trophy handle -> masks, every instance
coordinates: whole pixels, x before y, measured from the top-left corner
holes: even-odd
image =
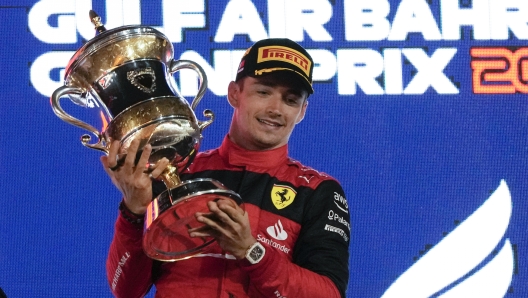
[[[214,120],[215,119],[214,114],[211,110],[207,109],[203,111],[203,115],[206,117],[210,118],[209,120],[205,121],[198,121],[198,125],[201,131],[212,123]]]
[[[197,94],[193,100],[191,104],[191,109],[194,111],[196,107],[199,103],[203,97],[207,89],[208,81],[205,72],[201,66],[194,62],[189,60],[171,60],[169,67],[169,73],[172,74],[179,70],[184,69],[189,69],[193,70],[197,73],[199,80],[199,89]],[[214,113],[208,109],[203,112],[203,115],[211,119],[204,121],[198,121],[198,125],[201,131],[202,130],[213,122],[214,118]]]
[[[59,118],[68,123],[73,125],[84,129],[94,134],[98,139],[97,143],[89,144],[89,142],[91,139],[90,135],[85,134],[81,137],[81,141],[84,146],[97,150],[102,151],[107,154],[109,153],[108,149],[102,144],[103,138],[102,134],[96,129],[92,126],[73,117],[65,112],[60,105],[60,98],[65,95],[70,94],[82,95],[84,92],[79,88],[70,87],[66,86],[62,86],[54,91],[50,99],[50,103],[54,112]]]

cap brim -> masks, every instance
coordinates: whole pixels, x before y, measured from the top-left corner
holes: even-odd
[[[297,84],[302,86],[310,95],[314,93],[313,87],[305,76],[292,69],[286,68],[281,68],[279,69],[262,69],[254,72],[258,74],[247,75],[256,78],[263,75],[274,75],[281,74],[289,76],[289,80],[294,80]]]

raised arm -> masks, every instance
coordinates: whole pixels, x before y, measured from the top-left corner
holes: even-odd
[[[101,157],[101,162],[105,170],[114,184],[123,194],[123,200],[120,205],[120,213],[116,222],[114,236],[109,251],[106,267],[108,280],[113,294],[117,297],[142,297],[148,290],[152,284],[152,271],[153,261],[145,255],[142,248],[143,216],[148,205],[152,199],[152,178],[159,176],[168,163],[168,159],[162,159],[147,171],[147,164],[151,151],[150,145],[146,145],[137,164],[135,162],[136,154],[140,142],[134,139],[129,148],[126,157],[122,163],[118,162],[117,154],[119,150],[119,140],[111,144],[109,155]]]

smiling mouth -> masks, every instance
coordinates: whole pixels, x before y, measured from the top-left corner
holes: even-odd
[[[278,123],[268,121],[257,118],[258,122],[262,123],[269,126],[276,127],[281,127],[282,125]]]

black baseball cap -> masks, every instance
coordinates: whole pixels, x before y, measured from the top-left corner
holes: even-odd
[[[246,76],[256,77],[260,75],[265,75],[274,72],[281,72],[288,71],[297,76],[310,95],[313,93],[312,82],[312,77],[314,64],[312,58],[304,48],[297,43],[289,39],[283,38],[271,38],[261,40],[257,42],[245,52],[242,58],[237,71],[236,81]]]

